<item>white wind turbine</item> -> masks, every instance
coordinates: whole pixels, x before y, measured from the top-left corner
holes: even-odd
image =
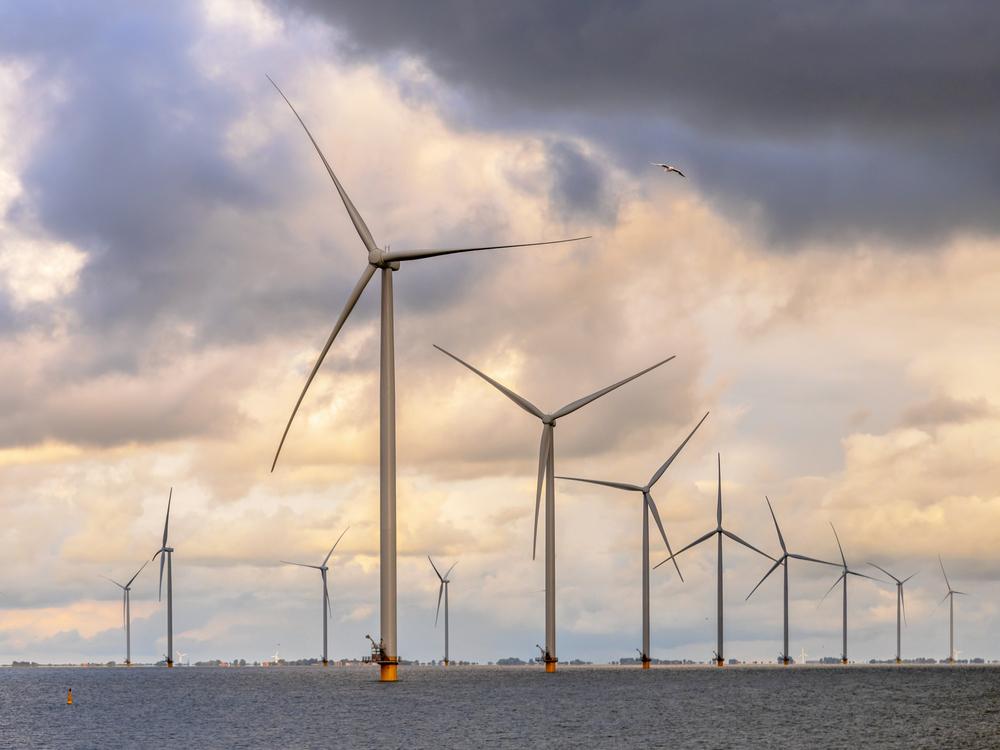
[[[397,250],[382,249],[377,246],[365,222],[344,189],[318,144],[291,103],[273,80],[268,77],[299,121],[324,165],[368,254],[366,266],[341,312],[308,377],[285,428],[272,465],[273,471],[292,422],[305,395],[327,353],[371,278],[379,270],[381,282],[380,409],[380,640],[375,658],[380,664],[380,678],[384,681],[395,681],[399,659],[397,643],[396,486],[396,445],[393,310],[393,272],[399,270],[400,263],[444,255],[484,250],[556,244],[587,238],[582,237],[555,241],[452,248]]]
[[[444,613],[445,617],[444,624],[445,648],[444,655],[444,665],[449,666],[449,608],[448,595],[449,575],[457,563],[453,563],[443,575],[439,571],[428,554],[428,559],[440,581],[439,592],[435,621],[435,628],[437,625],[441,607],[442,593],[444,600]]]
[[[714,537],[717,537],[717,649],[714,656],[717,666],[724,666],[723,646],[724,632],[723,605],[723,540],[724,536],[773,561],[773,557],[755,547],[723,527],[723,519],[721,481],[721,454],[717,454],[718,478],[717,509],[717,527],[681,549],[676,553],[656,566],[658,567],[668,561],[673,560],[682,553]]]
[[[126,640],[126,657],[125,662],[126,666],[131,666],[130,649],[130,596],[131,586],[134,581],[150,561],[148,559],[124,585],[112,579],[102,575],[107,580],[113,583],[121,589],[123,593],[123,622]]]
[[[838,583],[842,583],[843,587],[843,607],[842,630],[842,649],[841,664],[848,664],[847,645],[848,601],[847,587],[848,576],[854,576],[868,579],[874,581],[879,580],[865,574],[849,569],[846,560],[840,540],[835,528],[831,522],[830,524],[836,539],[842,560],[842,572],[820,601],[822,602],[834,589]]]
[[[939,556],[939,563],[949,591],[941,601],[938,606],[945,601],[945,599],[949,600],[950,619],[949,636],[949,652],[948,663],[954,663],[956,652],[954,646],[954,595],[969,595],[963,592],[952,589],[943,565],[940,555]]]
[[[642,535],[642,647],[640,654],[642,669],[650,669],[650,579],[649,517],[651,513],[669,553],[673,554],[659,513],[651,493],[652,489],[708,416],[707,412],[668,459],[661,465],[644,486],[610,481],[564,476],[557,476],[556,478],[605,486],[627,491],[642,493],[643,530]],[[674,559],[675,567],[682,581],[684,580]]]
[[[150,560],[155,560],[158,555],[160,559],[159,594],[159,600],[162,600],[164,563],[166,565],[167,577],[167,651],[165,657],[166,667],[173,667],[173,642],[172,621],[173,617],[172,602],[172,555],[174,548],[167,546],[170,509],[172,498],[172,486],[170,490],[161,547]]]
[[[178,662],[176,662],[182,666],[185,666],[185,658],[188,654],[177,649],[176,653],[178,658]],[[189,663],[186,665],[189,666]]]
[[[795,559],[838,567],[837,564],[794,553],[789,553],[782,535],[768,497],[766,501],[774,523],[781,548],[782,554],[749,594],[746,596],[747,601],[764,581],[780,566],[784,567],[783,606],[783,650],[779,658],[782,664],[786,665],[790,664],[789,646],[788,563],[789,559]]]
[[[620,381],[570,403],[554,412],[546,414],[529,401],[439,346],[434,346],[439,350],[476,374],[497,389],[525,411],[539,419],[543,424],[539,455],[533,540],[533,560],[536,552],[538,520],[542,487],[544,480],[546,502],[545,527],[545,646],[542,657],[547,672],[555,672],[558,659],[556,654],[555,603],[555,509],[554,468],[554,431],[557,421],[608,393],[673,359],[672,356]]]
[[[868,564],[889,576],[895,582],[896,588],[897,617],[896,638],[897,644],[895,661],[898,664],[902,662],[901,655],[901,621],[905,619],[905,605],[903,585],[917,574],[912,574],[906,578],[901,580],[883,568],[873,563]]]
[[[340,535],[320,565],[314,565],[282,560],[283,564],[305,567],[318,570],[321,574],[323,603],[322,608],[322,625],[323,639],[322,662],[325,667],[328,663],[328,615],[332,615],[332,607],[328,587],[328,562],[337,545],[350,527],[348,527]]]

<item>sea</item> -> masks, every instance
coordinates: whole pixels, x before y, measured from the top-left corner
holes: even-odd
[[[1000,748],[1000,668],[989,666],[860,666],[808,667],[654,667],[646,672],[634,667],[564,667],[550,675],[535,667],[401,667],[398,683],[378,683],[375,668],[343,667],[213,668],[0,668],[0,748],[401,748],[907,748]],[[67,689],[72,688],[74,703],[67,706]]]

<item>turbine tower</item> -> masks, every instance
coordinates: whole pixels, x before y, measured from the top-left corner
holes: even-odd
[[[439,592],[435,621],[435,627],[437,626],[441,605],[442,595],[443,593],[445,613],[444,630],[445,641],[444,662],[445,667],[449,665],[449,614],[448,591],[448,585],[450,581],[448,577],[457,563],[455,563],[442,575],[437,568],[428,554],[428,559],[440,581]]]
[[[323,666],[328,666],[328,616],[332,616],[332,607],[328,587],[328,562],[337,545],[350,527],[347,527],[338,538],[320,565],[314,565],[280,560],[284,564],[320,570],[322,585],[322,626],[323,638],[322,661]]]
[[[555,672],[558,659],[556,654],[555,601],[555,509],[554,466],[554,431],[557,421],[608,393],[673,359],[672,356],[620,381],[570,403],[547,415],[530,402],[477,369],[439,346],[434,346],[439,350],[476,374],[497,389],[525,411],[542,421],[542,427],[537,480],[532,559],[535,559],[539,510],[542,487],[544,480],[546,502],[545,525],[545,593],[546,601],[545,624],[545,646],[542,657],[547,672]]]
[[[642,647],[640,654],[642,669],[650,669],[650,593],[649,518],[652,513],[668,552],[672,552],[656,505],[651,494],[652,488],[679,454],[707,417],[707,412],[684,440],[652,476],[647,484],[643,486],[624,483],[565,476],[557,476],[556,478],[611,487],[622,490],[642,493],[642,610]],[[675,567],[682,582],[683,578],[675,560]]]
[[[126,653],[125,666],[131,666],[130,649],[130,595],[131,585],[137,577],[150,561],[148,559],[124,585],[112,579],[102,575],[107,580],[113,583],[121,589],[123,593],[123,620],[126,642]]]
[[[903,589],[903,585],[913,577],[916,573],[912,574],[906,578],[901,580],[883,568],[873,563],[867,563],[886,574],[895,582],[897,597],[897,616],[896,639],[897,643],[895,660],[898,665],[902,662],[901,655],[901,621],[905,619],[905,603]]]
[[[875,581],[879,580],[865,574],[849,569],[846,560],[840,540],[835,528],[831,522],[831,528],[833,529],[842,560],[842,572],[841,574],[822,598],[821,603],[834,589],[838,583],[843,583],[843,607],[842,630],[842,650],[841,663],[845,665],[848,663],[847,648],[848,597],[847,588],[848,576],[855,576]]]
[[[300,123],[324,165],[367,252],[367,263],[321,351],[308,377],[285,428],[271,467],[273,471],[293,420],[306,393],[327,353],[371,278],[379,270],[381,283],[380,391],[380,638],[376,654],[382,681],[396,681],[399,658],[397,643],[396,506],[396,442],[393,307],[393,272],[399,270],[400,263],[443,255],[483,250],[556,244],[585,238],[575,238],[556,241],[454,248],[390,251],[377,246],[366,224],[338,179],[318,144],[291,103],[273,80],[268,77]]]
[[[790,558],[838,567],[835,563],[821,560],[788,551],[770,502],[766,496],[767,503],[775,526],[782,554],[749,594],[746,596],[747,601],[759,587],[779,566],[783,566],[784,579],[783,592],[783,650],[779,658],[782,664],[786,665],[790,664],[789,647],[788,562]]]
[[[170,508],[172,499],[172,486],[170,490],[161,547],[153,556],[150,561],[155,560],[158,555],[160,559],[159,594],[158,600],[162,601],[164,562],[166,566],[167,578],[167,650],[165,658],[167,668],[173,667],[173,636],[172,623],[173,619],[172,600],[172,555],[174,548],[167,546]]]
[[[954,637],[954,595],[969,595],[963,592],[952,589],[943,565],[940,555],[939,556],[939,563],[947,585],[948,592],[941,601],[938,606],[947,599],[949,600],[949,616],[950,620],[949,635],[949,653],[948,662],[954,664],[955,660]]]
[[[718,474],[717,515],[717,525],[715,529],[710,531],[681,549],[666,560],[660,563],[656,567],[674,559],[684,552],[712,538],[717,537],[717,649],[714,655],[717,666],[721,667],[725,664],[723,647],[724,635],[723,600],[723,540],[724,536],[773,561],[773,557],[755,547],[723,527],[723,519],[721,481],[721,454],[717,454]]]

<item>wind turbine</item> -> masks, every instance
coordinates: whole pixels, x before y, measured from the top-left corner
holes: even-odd
[[[782,664],[786,665],[790,664],[789,649],[789,617],[788,594],[788,559],[795,559],[838,567],[835,563],[821,560],[788,551],[770,502],[766,496],[766,501],[774,523],[781,548],[782,554],[749,594],[746,596],[747,601],[759,587],[779,566],[783,566],[784,579],[783,594],[783,650],[779,658]]]
[[[341,312],[308,377],[285,428],[271,467],[273,471],[292,422],[307,391],[331,346],[371,278],[380,270],[381,289],[380,390],[380,641],[377,650],[381,681],[395,681],[399,659],[397,644],[396,483],[396,442],[393,313],[393,272],[399,270],[401,262],[472,251],[557,244],[586,238],[582,237],[555,241],[469,247],[392,251],[377,246],[365,222],[349,197],[313,136],[291,103],[274,81],[268,77],[300,123],[324,165],[368,254],[367,264]]]
[[[279,561],[285,564],[315,569],[320,571],[322,582],[323,595],[322,616],[323,643],[322,662],[325,667],[328,663],[328,615],[332,616],[332,607],[329,594],[327,577],[328,569],[328,562],[334,550],[350,527],[344,530],[320,565],[314,565],[285,561]]]
[[[897,597],[897,626],[896,631],[897,639],[896,658],[895,660],[897,664],[901,663],[901,619],[905,621],[905,603],[903,589],[903,585],[913,577],[916,573],[912,574],[906,578],[901,580],[883,568],[873,563],[867,563],[876,568],[890,577],[895,582]]]
[[[707,412],[684,440],[652,476],[647,484],[643,486],[610,481],[586,479],[566,476],[557,476],[556,478],[605,486],[622,490],[642,493],[643,502],[642,565],[642,647],[640,654],[642,669],[650,669],[650,595],[649,518],[651,512],[668,552],[672,552],[656,505],[651,494],[652,488],[679,454],[707,417]],[[682,582],[683,578],[675,560],[675,567]]]
[[[172,486],[170,490],[161,547],[150,560],[155,560],[158,555],[160,559],[159,596],[158,600],[162,601],[164,563],[166,564],[167,578],[167,651],[165,657],[166,665],[169,669],[173,666],[172,599],[172,558],[173,548],[167,546],[170,508],[172,499]]]
[[[717,525],[715,529],[708,532],[683,548],[656,566],[658,567],[668,561],[675,558],[684,552],[712,538],[717,537],[717,649],[714,655],[716,664],[720,667],[724,666],[723,646],[724,632],[723,603],[723,537],[725,536],[755,552],[773,561],[773,557],[755,547],[723,527],[723,520],[721,482],[721,454],[717,454],[718,474],[717,515]]]
[[[555,518],[554,453],[554,431],[557,421],[606,394],[673,359],[673,355],[629,377],[570,403],[551,413],[544,413],[532,403],[439,346],[435,345],[437,349],[464,366],[493,386],[528,413],[540,419],[543,425],[540,445],[534,523],[532,560],[536,558],[537,532],[541,493],[544,480],[546,502],[545,523],[545,643],[542,658],[547,672],[556,672],[555,588]]]
[[[842,559],[842,573],[822,598],[820,603],[833,591],[837,584],[842,582],[843,587],[842,652],[841,663],[845,665],[848,663],[847,648],[847,633],[848,605],[847,586],[848,576],[855,576],[875,581],[879,580],[865,574],[849,569],[846,560],[840,540],[835,528],[831,522],[830,524],[835,536]]]
[[[112,579],[102,575],[107,580],[113,583],[123,591],[123,621],[126,639],[126,658],[125,662],[126,666],[131,666],[130,649],[130,587],[136,578],[148,564],[148,559],[124,585]]]
[[[178,662],[181,666],[185,666],[184,658],[189,654],[184,653],[177,649],[176,653],[178,657]],[[189,663],[186,665],[189,666]]]
[[[432,560],[428,554],[428,559],[440,581],[437,609],[435,619],[435,627],[437,626],[443,592],[445,612],[445,620],[444,624],[445,642],[444,663],[445,667],[449,665],[449,614],[448,593],[449,575],[457,563],[455,563],[442,575],[434,564]]]
[[[969,595],[963,592],[952,589],[943,565],[940,555],[939,556],[939,563],[949,591],[941,601],[938,606],[947,599],[949,600],[950,618],[949,643],[949,653],[948,662],[953,664],[955,661],[954,636],[954,595]]]

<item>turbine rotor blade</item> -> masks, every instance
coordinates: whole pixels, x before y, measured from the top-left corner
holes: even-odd
[[[843,562],[843,566],[846,570],[847,566],[846,559],[840,542],[839,537],[833,524],[830,522],[831,527],[833,530]]]
[[[336,547],[339,543],[350,527],[348,526],[341,534],[335,542],[328,553],[323,562],[321,566],[325,566]]]
[[[908,581],[914,577],[918,573],[913,573],[915,574],[912,574],[905,579],[904,579],[900,582],[904,584]]]
[[[717,534],[718,530],[712,530],[680,549],[670,557],[655,565],[653,569],[655,569],[679,556],[684,552],[711,538]]]
[[[683,441],[671,455],[659,468],[654,474],[646,487],[652,488],[659,480],[668,468],[673,462],[709,415],[709,411],[703,416]]]
[[[165,521],[164,530],[162,540],[162,547],[166,547],[168,538],[168,530],[170,510],[172,499],[172,488],[171,486],[168,496],[168,506],[166,514]]]
[[[328,612],[330,617],[332,618],[332,606],[330,594],[329,595],[328,581],[324,579],[324,596],[327,607]]]
[[[159,582],[159,586],[158,601],[162,601],[162,589],[163,575],[165,559],[165,555],[160,551],[160,561]]]
[[[488,376],[476,368],[434,343],[434,347],[443,353],[464,366],[492,385],[524,410],[536,417],[543,420],[545,417],[544,413],[533,404],[527,400]]]
[[[146,566],[151,561],[147,559],[143,564],[127,583],[126,588],[130,587],[133,582]]]
[[[316,566],[316,565],[293,562],[283,560],[279,560],[282,564],[286,564],[296,566],[303,567],[320,570],[322,569],[321,566]]]
[[[877,582],[885,582],[881,580],[863,573],[848,569],[846,569],[845,572],[846,574],[854,576],[863,578]]]
[[[762,584],[785,560],[787,556],[781,556],[774,564],[745,598],[748,600]]]
[[[435,627],[437,626],[439,617],[441,601],[443,593],[444,588],[444,584],[443,579],[439,586],[439,594],[438,598],[436,614],[435,619]]]
[[[897,583],[902,583],[900,580],[883,568],[873,563],[869,562],[868,564],[873,567],[874,567],[884,573],[891,578]]]
[[[378,250],[370,232],[363,219],[344,189],[318,144],[301,117],[290,101],[270,76],[266,76],[268,79],[286,102],[302,126],[317,152],[334,183],[336,188],[354,226],[366,248],[370,252]]]
[[[824,602],[827,597],[846,576],[846,573],[842,573],[835,581],[828,591],[824,594],[819,603],[820,605]]]
[[[429,555],[427,557],[438,578],[443,582],[444,578],[439,571]]]
[[[905,595],[901,584],[899,590],[900,597],[900,601],[904,624],[908,624],[907,622],[905,604]]]
[[[110,582],[111,582],[123,590],[127,587],[109,577],[102,575],[100,575],[100,577]]]
[[[642,492],[643,488],[633,484],[623,483],[610,481],[590,479],[566,476],[556,475],[555,479],[559,479],[605,486],[627,491],[633,491]]]
[[[824,564],[840,568],[842,566],[838,564],[798,554],[788,553],[787,554],[788,557],[805,561],[810,561],[815,563]]]
[[[685,581],[684,580],[679,568],[676,558],[672,550],[666,534],[657,508],[654,500],[649,492],[645,492],[644,497],[645,501],[651,512],[665,544],[670,555],[669,559],[673,561],[674,565],[681,582]]]
[[[536,495],[533,536],[532,560],[536,560],[537,544],[537,533],[543,482],[546,474],[549,456],[552,450],[552,438],[551,429],[549,425],[543,425],[543,429],[540,446]]]
[[[773,509],[767,496],[764,496],[772,517],[779,540],[779,542],[783,552],[787,554],[787,549],[775,515]]]
[[[450,574],[454,568],[457,564],[457,560],[446,572],[444,575],[444,580],[447,581]]]
[[[943,574],[946,581],[947,588],[951,591],[951,586],[944,568],[942,559],[939,554],[939,563]]]
[[[333,329],[321,351],[315,363],[297,400],[284,430],[273,460],[271,470],[273,472],[292,423],[303,400],[330,347],[352,311],[367,284],[375,273],[376,267],[369,264],[366,267],[351,293]]]
[[[550,241],[482,246],[458,248],[426,249],[419,249],[383,252],[381,258],[385,262],[407,261],[452,254],[495,249],[504,249],[561,244],[588,239],[591,236],[583,236]]]
[[[775,558],[752,545],[726,529],[722,529],[720,532],[732,540],[771,560],[775,560]]]
[[[582,398],[570,403],[553,413],[553,419],[558,419],[571,413],[626,384],[646,373],[661,366],[675,358],[675,354],[624,379]]]
[[[717,513],[717,525],[721,530],[722,522],[722,503],[721,480],[721,453],[717,453],[718,475]]]

